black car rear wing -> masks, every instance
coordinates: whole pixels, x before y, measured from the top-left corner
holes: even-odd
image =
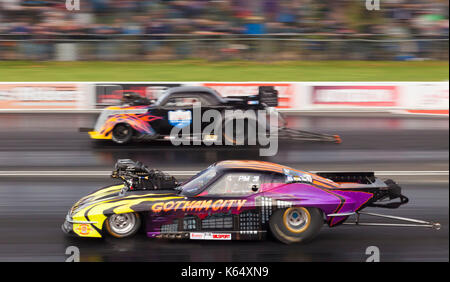
[[[121,179],[129,190],[162,190],[173,189],[179,185],[178,181],[172,176],[166,174],[158,170],[150,169],[146,166],[140,162],[136,162],[132,160],[128,159],[119,159],[116,163],[111,175],[112,179],[113,178]]]
[[[259,86],[258,91],[258,95],[259,103],[262,104],[266,105],[268,107],[277,107],[278,105],[278,91],[272,86]]]
[[[253,105],[261,105],[264,107],[277,107],[278,105],[278,91],[272,86],[259,86],[258,88],[258,92],[256,95],[244,96],[239,96],[225,97],[229,100],[234,100],[239,99],[237,100],[246,103],[244,104]]]

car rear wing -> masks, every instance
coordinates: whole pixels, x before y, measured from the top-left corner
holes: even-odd
[[[275,86],[259,86],[258,88],[258,92],[256,95],[244,96],[239,96],[225,97],[229,100],[234,100],[236,99],[249,105],[262,105],[265,107],[277,107],[278,105],[278,91],[273,87]]]
[[[374,172],[317,172],[316,174],[324,178],[326,178],[339,183],[347,183],[368,184],[373,184],[375,183],[377,179],[375,176]]]
[[[266,105],[268,107],[277,107],[278,105],[278,92],[275,88],[274,86],[259,86],[258,91],[258,95],[259,103],[262,104]]]
[[[368,206],[376,207],[389,208],[393,209],[409,202],[409,199],[401,193],[401,188],[395,181],[388,179],[383,181],[375,176],[374,172],[317,172],[314,174],[333,181],[339,184],[339,189],[359,191],[366,191],[374,194],[373,198],[368,202]],[[391,202],[390,201],[395,199],[399,199],[399,201]]]

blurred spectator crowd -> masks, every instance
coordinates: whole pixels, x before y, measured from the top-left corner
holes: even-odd
[[[192,0],[80,0],[80,10],[71,12],[66,11],[65,0],[0,0],[0,33],[9,34],[25,33],[72,34],[202,34],[249,34],[254,35],[270,33],[377,33],[410,35],[414,34],[437,35],[448,35],[448,0],[382,0],[380,4],[381,11],[367,11],[364,0]]]
[[[80,0],[80,11],[67,11],[65,0],[0,0],[0,36],[33,36],[33,38],[56,38],[60,36],[112,36],[151,36],[162,39],[169,35],[198,36],[219,36],[223,35],[262,36],[270,34],[300,34],[330,36],[334,38],[341,36],[372,38],[414,39],[421,38],[433,38],[448,39],[449,15],[448,0],[380,0],[380,10],[366,10],[366,0],[187,0]],[[234,50],[234,48],[220,48]]]

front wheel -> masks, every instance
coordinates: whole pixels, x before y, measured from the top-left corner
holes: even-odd
[[[116,143],[121,144],[125,144],[130,142],[132,138],[133,134],[133,130],[130,125],[123,123],[119,124],[118,124],[113,128],[112,135],[112,140]]]
[[[123,238],[130,237],[136,234],[139,229],[141,224],[141,220],[139,214],[133,213],[126,213],[124,214],[114,214],[109,216],[106,220],[106,229],[111,236],[118,238]]]
[[[285,209],[280,209],[274,212],[270,219],[269,223],[270,229],[275,238],[285,244],[298,243],[303,243],[312,240],[319,232],[324,222],[321,210],[316,208],[292,207]]]

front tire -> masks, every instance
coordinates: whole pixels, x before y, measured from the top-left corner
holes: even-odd
[[[126,213],[124,214],[113,214],[107,217],[105,224],[107,232],[112,236],[116,238],[125,238],[130,237],[136,234],[139,229],[141,225],[141,219],[138,213]]]
[[[122,124],[118,124],[113,128],[112,135],[112,139],[115,143],[120,144],[125,144],[130,142],[132,138],[133,134],[133,130],[130,125],[129,125],[125,123],[120,123]]]
[[[281,242],[286,244],[297,243],[304,243],[310,241],[316,236],[317,236],[324,222],[321,210],[316,208],[292,207],[285,209],[280,209],[274,212],[270,219],[269,223],[270,229],[275,238]]]

